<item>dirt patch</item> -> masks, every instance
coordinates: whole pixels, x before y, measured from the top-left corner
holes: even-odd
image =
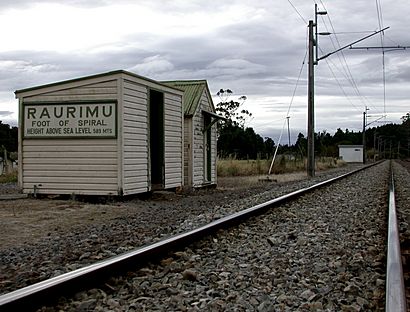
[[[188,194],[179,195],[169,192],[154,193],[149,199],[126,199],[122,201],[114,201],[103,204],[99,204],[68,200],[48,199],[49,198],[38,199],[0,200],[0,250],[32,243],[49,236],[54,237],[80,228],[84,229],[88,225],[109,224],[113,220],[130,216],[147,215],[159,206],[168,209],[170,205],[178,204],[187,207],[197,205],[199,201],[206,202],[210,205],[217,205],[223,200],[231,196],[240,198],[272,188],[279,184],[306,179],[306,174],[301,172],[281,175],[272,175],[268,178],[272,181],[266,181],[267,176],[234,177],[218,178],[218,187],[214,189],[201,189]],[[16,187],[0,184],[0,195],[2,186],[7,188],[7,194],[18,191]]]
[[[131,207],[122,207],[121,203],[112,205],[90,204],[73,201],[67,201],[47,199],[19,199],[21,200],[0,201],[0,238],[0,249],[19,245],[35,241],[45,236],[48,236],[57,232],[66,232],[75,227],[90,224],[102,223],[114,218],[128,214]]]

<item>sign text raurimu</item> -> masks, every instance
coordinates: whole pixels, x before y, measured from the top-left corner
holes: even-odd
[[[26,138],[45,137],[76,137],[80,138],[89,137],[98,137],[102,138],[115,137],[116,133],[116,104],[112,102],[108,103],[82,103],[26,104],[24,106],[24,135]]]

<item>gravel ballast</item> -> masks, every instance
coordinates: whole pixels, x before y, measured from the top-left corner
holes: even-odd
[[[384,311],[386,216],[386,206],[389,163],[385,162],[337,183],[301,197],[262,216],[253,218],[240,226],[224,230],[184,249],[170,254],[158,263],[152,263],[125,276],[113,278],[101,287],[78,293],[72,298],[60,299],[58,307],[40,309],[44,311],[62,310],[89,311],[238,311]],[[239,204],[232,201],[231,205]]]
[[[283,183],[259,183],[243,187],[227,187],[226,189],[204,190],[181,196],[173,194],[154,194],[150,200],[135,199],[105,204],[86,204],[78,202],[55,200],[36,200],[32,199],[12,201],[0,201],[0,207],[7,212],[9,217],[0,221],[3,230],[11,226],[12,228],[0,238],[0,293],[5,293],[76,269],[95,262],[159,240],[174,234],[180,233],[208,223],[223,216],[327,179],[352,170],[359,166],[349,166],[323,172],[319,172],[315,178]],[[36,219],[31,219],[29,212],[36,212],[35,205],[45,205],[45,209],[40,211],[40,216]],[[18,223],[25,214],[29,216],[25,224]],[[90,210],[94,210],[94,214],[86,214]],[[25,210],[19,214],[18,209]],[[11,188],[7,184],[7,191]]]

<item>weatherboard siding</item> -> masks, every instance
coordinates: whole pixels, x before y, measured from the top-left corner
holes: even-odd
[[[204,127],[204,117],[202,112],[203,110],[212,112],[212,108],[205,91],[203,93],[200,102],[193,118],[193,139],[194,143],[193,168],[193,187],[199,187],[210,182],[205,180],[205,176],[206,172],[205,163],[206,152],[205,147],[205,133],[203,133]],[[216,183],[216,124],[212,125],[211,146],[211,150],[212,152],[211,157],[212,161],[211,168],[211,183]]]
[[[192,148],[193,144],[192,137],[193,139],[192,132],[192,118],[188,117],[184,118],[184,185],[188,186],[192,186],[192,168],[193,152]]]
[[[90,82],[84,81],[70,84],[62,89],[56,89],[56,87],[45,88],[39,95],[38,93],[24,98],[24,103],[35,102],[51,102],[74,101],[82,101],[109,100],[113,100],[117,99],[117,79],[110,78],[109,80],[100,78]]]
[[[24,139],[22,143],[22,187],[24,193],[33,193],[35,185],[38,193],[57,194],[118,195],[117,162],[117,139],[52,139]],[[70,101],[77,102],[93,100],[117,100],[117,80],[112,77],[100,77],[96,79],[70,83],[65,86],[53,86],[31,92],[23,98],[23,104],[32,104],[44,102],[51,102],[56,103]]]
[[[217,182],[217,123],[216,123],[212,126],[211,131],[212,131],[211,136],[211,147],[212,151],[211,158],[212,163],[211,166],[211,182],[214,184],[218,183]]]
[[[116,195],[127,195],[151,191],[150,176],[150,167],[148,101],[150,88],[164,93],[164,125],[165,169],[164,189],[183,186],[183,115],[182,100],[183,92],[160,84],[152,80],[122,71],[109,73],[87,77],[16,91],[22,113],[26,104],[33,105],[79,103],[91,101],[96,104],[105,103],[109,100],[117,102],[117,130],[115,138],[93,138],[89,137],[73,138],[35,138],[24,137],[19,131],[19,183],[25,193],[33,193],[35,187],[38,193],[51,194]],[[21,130],[23,123],[21,113],[19,123]]]
[[[60,194],[117,195],[118,188],[117,171],[117,143],[115,139],[83,139],[79,140],[63,139],[55,139],[51,140],[43,139],[25,139],[22,145],[22,168],[23,175],[22,187],[24,193],[33,193],[35,185],[39,193],[52,194]]]
[[[174,94],[168,92],[164,92],[164,130],[165,134],[164,138],[165,148],[165,188],[171,188],[183,186],[183,121],[182,100],[182,96]]]
[[[139,193],[149,191],[149,151],[148,147],[149,143],[148,120],[148,88],[145,86],[131,80],[123,79],[123,118],[122,122],[123,150],[123,195]]]

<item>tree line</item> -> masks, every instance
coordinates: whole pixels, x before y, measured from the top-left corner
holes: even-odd
[[[245,126],[252,114],[245,110],[238,111],[246,97],[242,96],[238,101],[222,101],[216,105],[216,111],[226,119],[218,125],[218,157],[223,158],[233,157],[241,159],[271,158],[276,147],[274,140],[268,137],[263,138],[250,127]],[[401,124],[388,124],[366,129],[365,135],[367,152],[370,158],[376,156],[386,158],[410,158],[410,112],[401,118]],[[338,157],[338,145],[363,145],[363,135],[361,131],[355,132],[348,129],[339,129],[332,135],[326,131],[315,133],[315,154],[320,157]],[[8,157],[15,160],[18,148],[18,128],[0,122],[0,157],[4,156],[4,150],[8,152]],[[283,154],[287,153],[302,157],[306,156],[307,150],[307,138],[300,132],[294,145],[279,145],[278,153]],[[226,93],[230,94],[233,92],[220,89]]]
[[[4,153],[5,149],[7,152],[7,156],[13,160],[16,160],[17,156],[18,144],[18,128],[7,124],[2,123],[2,121],[0,121],[0,157],[4,157]]]
[[[268,158],[272,156],[276,147],[275,141],[268,137],[263,138],[255,132],[253,128],[245,126],[247,121],[251,118],[252,114],[246,110],[240,109],[246,99],[246,96],[241,96],[236,101],[229,98],[233,93],[230,89],[225,90],[221,89],[217,94],[221,100],[216,106],[216,111],[226,119],[218,124],[218,157],[223,158],[232,157],[238,159],[247,159]],[[397,158],[410,157],[410,113],[407,114],[401,118],[401,124],[387,124],[380,126],[365,129],[365,143],[368,157],[372,158],[376,156],[380,158]],[[348,129],[342,130],[340,127],[333,135],[325,131],[319,132],[314,134],[315,146],[315,155],[326,157],[338,157],[338,145],[363,145],[363,132],[359,131],[355,132]],[[297,157],[305,157],[307,154],[307,138],[301,133],[299,133],[295,144],[290,146],[286,145],[279,145],[278,150],[278,154],[291,154]]]

